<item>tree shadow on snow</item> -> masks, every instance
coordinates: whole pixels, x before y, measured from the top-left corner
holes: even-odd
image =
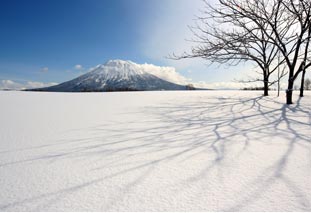
[[[225,97],[221,98],[203,98],[193,102],[181,101],[171,101],[165,104],[142,109],[138,112],[133,112],[133,115],[137,115],[137,120],[110,122],[102,125],[79,131],[85,131],[88,137],[67,139],[49,146],[51,153],[19,161],[0,164],[0,168],[12,165],[43,160],[51,163],[69,158],[78,159],[88,158],[91,162],[89,172],[97,173],[102,170],[102,177],[95,180],[96,183],[129,174],[134,174],[135,178],[123,186],[123,193],[117,194],[113,200],[105,206],[105,210],[111,209],[116,203],[121,201],[133,189],[155,173],[160,166],[172,162],[176,164],[188,163],[198,156],[205,156],[206,165],[201,170],[177,184],[184,185],[204,180],[213,172],[217,171],[220,179],[226,172],[221,164],[225,163],[229,166],[225,158],[236,159],[251,151],[250,147],[257,142],[266,146],[273,142],[271,138],[275,137],[283,140],[279,143],[286,143],[286,149],[279,159],[266,165],[272,165],[263,170],[261,175],[250,182],[238,192],[240,196],[234,205],[221,210],[228,211],[237,211],[255,202],[274,184],[281,181],[297,200],[297,204],[303,209],[310,210],[311,206],[310,202],[299,186],[287,176],[283,174],[296,147],[304,148],[310,151],[310,128],[311,118],[310,109],[303,105],[300,98],[296,105],[287,106],[279,103],[272,98],[259,96],[254,98]],[[0,205],[0,210],[5,210],[38,199],[44,199],[59,192],[45,194],[6,205]],[[109,167],[113,172],[105,176],[105,172]],[[91,181],[82,187],[89,187],[93,182]],[[66,194],[66,188],[59,193]],[[40,150],[41,146],[31,148]],[[249,185],[254,186],[249,191]],[[230,153],[234,151],[234,156]],[[78,185],[77,190],[81,189]]]

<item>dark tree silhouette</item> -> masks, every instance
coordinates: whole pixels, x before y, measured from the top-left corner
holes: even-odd
[[[275,36],[274,38],[271,38],[276,46],[278,47],[282,54],[286,62],[289,72],[288,80],[287,97],[286,104],[293,104],[292,99],[294,83],[301,72],[302,74],[302,86],[304,81],[305,75],[307,68],[311,66],[310,53],[311,25],[311,2],[308,0],[275,0],[276,4],[274,11],[275,15],[274,14],[275,19],[270,19],[264,16],[263,15],[262,19],[268,22]],[[303,85],[302,87],[300,95],[303,96]]]
[[[292,98],[294,82],[300,73],[304,72],[307,68],[311,66],[309,41],[311,33],[311,5],[310,0],[219,0],[217,6],[212,6],[205,0],[206,7],[203,11],[203,17],[198,18],[199,24],[191,29],[195,35],[193,40],[196,44],[192,49],[190,53],[186,52],[180,56],[173,55],[174,59],[193,58],[198,57],[206,59],[214,63],[228,63],[234,65],[244,61],[250,61],[254,62],[260,67],[264,84],[265,95],[268,95],[268,90],[269,84],[274,83],[269,81],[270,75],[277,70],[279,66],[285,64],[288,73],[287,104],[292,104]],[[283,57],[281,61],[276,60],[278,53]]]
[[[269,26],[268,30],[263,31],[269,39],[269,42],[278,48],[283,57],[289,72],[288,79],[288,83],[286,103],[291,104],[293,103],[292,99],[294,83],[300,73],[304,72],[311,66],[310,53],[311,23],[311,2],[308,0],[256,0],[252,1],[250,0],[245,2],[241,13],[242,17],[250,17],[250,21],[256,23],[260,27],[262,22],[266,22]],[[252,5],[254,4],[257,6],[259,11],[253,10],[247,5]],[[229,2],[237,2],[237,0],[229,0]]]
[[[260,68],[262,77],[261,79],[252,79],[246,82],[263,81],[264,96],[268,96],[269,87],[277,81],[270,82],[270,77],[278,68],[280,64],[284,63],[284,60],[278,61],[276,60],[279,50],[269,39],[273,36],[273,32],[269,30],[269,24],[264,21],[252,22],[250,17],[242,12],[245,10],[252,11],[255,13],[260,13],[256,4],[252,4],[244,5],[244,1],[240,0],[230,0],[228,1],[220,0],[217,7],[212,6],[206,1],[204,1],[206,6],[202,16],[198,18],[199,21],[195,27],[190,27],[195,37],[192,41],[196,43],[190,53],[185,52],[180,56],[172,55],[174,59],[194,58],[199,57],[207,60],[213,63],[236,65],[242,62],[250,61],[255,63]]]

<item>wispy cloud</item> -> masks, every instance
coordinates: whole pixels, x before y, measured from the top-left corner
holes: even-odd
[[[47,73],[49,70],[49,68],[47,67],[43,67],[40,71],[40,73]]]
[[[83,69],[83,66],[79,64],[78,64],[74,66],[75,69],[80,71],[81,70]]]
[[[58,84],[56,83],[48,83],[38,82],[32,81],[18,82],[11,80],[0,80],[0,90],[5,90],[3,89],[12,90],[19,90],[28,89],[39,88],[51,86]]]

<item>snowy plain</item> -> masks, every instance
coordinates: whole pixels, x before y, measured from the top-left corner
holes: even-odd
[[[311,93],[307,91],[305,97],[301,99],[295,94],[295,104],[288,106],[284,104],[284,92],[278,99],[273,92],[270,97],[262,97],[261,92],[237,91],[181,91],[175,92],[84,93],[4,92],[0,92],[0,211],[311,211]]]

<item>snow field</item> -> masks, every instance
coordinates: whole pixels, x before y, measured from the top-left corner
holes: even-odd
[[[295,104],[290,106],[284,105],[284,94],[277,99],[273,92],[270,97],[262,97],[261,92],[227,91],[188,91],[186,92],[140,92],[118,93],[47,93],[25,92],[0,92],[0,211],[7,211],[311,211],[311,93],[307,92],[303,99],[296,98]]]

